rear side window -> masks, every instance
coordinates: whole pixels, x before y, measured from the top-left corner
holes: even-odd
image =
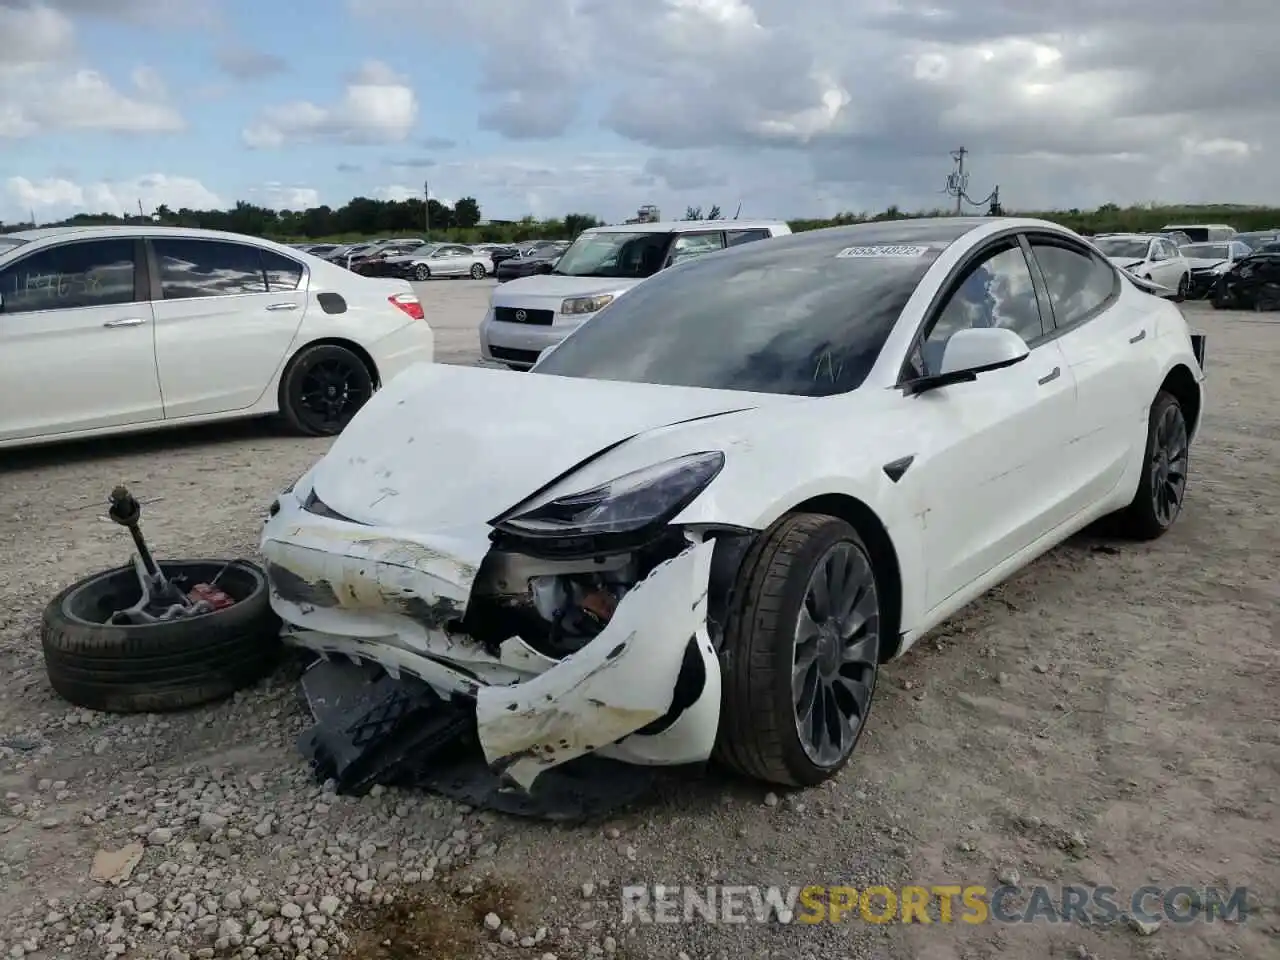
[[[151,241],[159,267],[162,297],[167,300],[266,293],[268,289],[259,248],[231,242],[180,238],[159,238]]]
[[[768,239],[771,235],[769,231],[764,229],[750,229],[746,230],[736,230],[726,231],[726,240],[729,247],[740,245],[746,243],[764,239]]]
[[[259,254],[268,287],[271,292],[290,291],[296,290],[301,284],[303,276],[303,268],[297,261],[270,250],[260,249]]]
[[[1046,239],[1031,237],[1030,241],[1035,258],[1045,279],[1048,294],[1053,307],[1057,327],[1061,329],[1084,322],[1091,318],[1118,294],[1120,280],[1112,266],[1094,256]]]
[[[131,237],[68,243],[35,252],[0,270],[0,295],[4,300],[0,310],[5,314],[58,309],[70,309],[127,304],[135,301],[135,242]]]

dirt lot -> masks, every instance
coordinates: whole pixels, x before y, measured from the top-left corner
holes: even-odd
[[[475,956],[944,959],[1077,957],[1104,960],[1280,956],[1276,903],[1280,866],[1277,616],[1280,560],[1280,322],[1194,310],[1195,324],[1208,332],[1211,397],[1183,519],[1161,543],[1140,547],[1081,537],[1044,558],[888,668],[860,754],[836,783],[781,799],[717,772],[669,780],[650,804],[601,825],[565,829],[479,814],[433,797],[389,791],[357,801],[332,796],[310,781],[292,741],[305,724],[291,668],[229,703],[177,716],[119,719],[69,708],[48,689],[38,646],[37,617],[56,587],[128,557],[127,536],[103,517],[102,499],[114,482],[127,481],[144,502],[144,526],[160,554],[253,556],[265,504],[323,452],[326,443],[285,438],[258,424],[3,455],[0,544],[0,957],[272,957],[463,958]],[[978,884],[992,887],[1015,871],[1026,884],[1109,883],[1125,895],[1145,884],[1252,888],[1250,921],[1138,930],[1127,924],[931,925],[621,925],[618,884]],[[485,284],[435,282],[422,291],[446,361],[473,359]],[[133,842],[145,851],[131,878],[116,888],[87,878],[94,854]]]

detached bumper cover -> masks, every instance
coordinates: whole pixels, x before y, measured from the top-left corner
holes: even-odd
[[[428,683],[440,695],[474,700],[478,738],[490,766],[527,790],[544,770],[589,753],[640,764],[680,764],[704,761],[711,753],[719,720],[720,667],[706,631],[707,591],[714,542],[695,543],[655,569],[624,596],[605,629],[579,651],[559,661],[540,654],[516,636],[503,642],[496,656],[458,629],[488,543],[486,530],[432,536],[360,525],[306,512],[300,500],[309,490],[284,493],[261,538],[274,611],[283,619],[285,641],[321,653],[377,662],[396,678],[406,672]]]

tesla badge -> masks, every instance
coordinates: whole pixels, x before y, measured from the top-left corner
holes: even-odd
[[[520,309],[515,312],[514,317],[517,322],[525,322],[527,319],[527,314],[525,310]]]

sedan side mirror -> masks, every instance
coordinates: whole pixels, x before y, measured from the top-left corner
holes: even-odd
[[[965,372],[977,374],[1009,366],[1026,358],[1030,351],[1025,341],[1013,330],[1000,327],[982,327],[959,330],[950,337],[946,344],[939,373],[943,376]]]

